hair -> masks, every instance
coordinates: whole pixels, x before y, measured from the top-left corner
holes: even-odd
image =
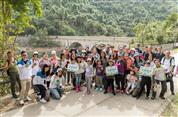
[[[103,51],[100,52],[100,58],[101,56],[102,58],[101,53],[104,53],[104,59],[106,59],[106,53]]]
[[[75,54],[74,54],[71,54],[70,59],[73,60],[74,60],[76,61],[77,59]],[[73,55],[76,57],[73,59]]]
[[[134,73],[133,74],[133,75],[137,75],[136,74],[134,70],[129,71]],[[129,74],[130,74],[130,73],[129,72]]]
[[[27,52],[23,50],[21,53],[21,55]]]
[[[63,52],[60,56],[61,61],[62,60],[62,56],[64,56]]]
[[[41,68],[43,69],[41,70],[43,75],[49,76],[50,74],[50,66],[46,64],[43,64],[45,65]],[[49,67],[49,69],[45,74],[45,68],[46,68]]]
[[[100,61],[102,66],[103,64],[103,63],[101,59],[100,59],[96,61],[96,65],[98,65],[99,60]]]
[[[43,52],[42,54],[42,58],[46,53],[47,55],[47,52]]]
[[[9,51],[8,50],[7,55],[13,52]]]
[[[56,70],[55,75],[58,76],[58,72]],[[62,73],[59,77],[63,76],[63,70]],[[59,69],[59,68],[58,67],[58,69]]]

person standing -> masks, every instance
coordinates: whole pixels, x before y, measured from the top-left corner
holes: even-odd
[[[37,73],[40,69],[39,65],[38,52],[36,50],[33,54],[33,56],[31,60],[32,64],[32,78],[36,77],[34,76],[37,75]]]
[[[155,54],[155,58],[160,60],[160,62],[165,55],[162,51],[162,47],[157,47],[156,50],[157,50]]]
[[[86,83],[87,91],[86,91],[88,95],[91,93],[92,77],[93,77],[93,65],[92,60],[93,59],[89,58],[87,59],[87,63],[85,67],[86,70],[85,75]]]
[[[164,94],[166,93],[167,89],[166,78],[165,74],[165,70],[163,66],[162,67],[158,58],[156,61],[155,59],[156,68],[154,68],[153,73],[153,83],[154,81],[153,85],[154,85],[152,94],[152,98],[150,99],[155,99],[157,90],[157,85],[161,83],[161,88],[162,86],[161,91],[161,92],[159,96],[161,99],[165,99]]]
[[[19,73],[21,85],[20,97],[19,95],[20,104],[22,105],[24,104],[24,100],[32,101],[30,100],[32,99],[28,97],[28,93],[30,89],[31,80],[32,74],[32,63],[29,59],[28,61],[28,55],[26,51],[22,51],[21,54],[22,59],[20,61],[19,60],[17,64],[18,66]]]
[[[142,68],[141,66],[139,73],[140,71],[141,80],[140,87],[140,91],[138,92],[137,99],[139,99],[142,93],[145,88],[144,88],[146,84],[146,90],[147,88],[146,95],[145,99],[147,99],[148,101],[149,97],[149,96],[151,88],[151,84],[152,70],[153,69],[150,65],[150,63],[148,60]]]
[[[18,70],[17,65],[14,57],[12,52],[10,51],[8,51],[7,54],[7,63],[4,69],[8,70],[7,71],[7,73],[9,77],[11,85],[11,93],[13,98],[17,98],[18,96],[16,94],[16,81],[18,83],[19,91],[21,90],[21,86]]]
[[[165,53],[165,57],[162,58],[161,63],[164,67],[166,72],[166,81],[169,82],[170,82],[170,87],[172,96],[173,95],[175,95],[174,90],[174,85],[173,76],[175,64],[175,60],[174,57],[170,56],[170,51],[166,51]]]

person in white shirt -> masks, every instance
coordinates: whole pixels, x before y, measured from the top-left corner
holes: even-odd
[[[78,64],[79,68],[75,73],[76,83],[76,92],[82,91],[81,90],[80,86],[81,87],[80,85],[81,81],[82,73],[84,73],[85,65],[86,64],[85,61],[82,60],[82,56],[78,56],[77,59],[77,63],[75,64]]]
[[[58,99],[60,99],[62,96],[64,88],[65,83],[65,79],[63,75],[63,72],[61,68],[58,68],[56,73],[51,77],[49,89],[51,93],[53,98]]]
[[[173,77],[175,65],[175,61],[174,57],[170,56],[170,51],[166,51],[165,53],[165,57],[162,58],[161,63],[164,67],[166,72],[166,81],[169,82],[170,82],[170,87],[172,96],[173,95],[175,95],[174,90],[174,84]]]
[[[30,89],[30,88],[32,73],[32,63],[29,59],[28,61],[28,55],[26,51],[22,51],[21,54],[22,58],[19,62],[18,60],[17,66],[18,65],[19,74],[21,82],[21,89],[19,97],[20,103],[22,105],[24,104],[24,100],[26,100],[30,101],[32,100],[28,97],[28,93]]]
[[[38,89],[37,96],[39,97],[40,101],[40,102],[44,103],[48,102],[47,101],[45,98],[47,91],[47,87],[45,83],[46,83],[45,80],[48,79],[46,78],[50,76],[50,65],[49,67],[46,63],[45,66],[44,64],[42,70],[39,70],[35,76],[34,75],[33,82],[33,88],[37,88]]]
[[[161,92],[159,96],[161,99],[165,99],[164,94],[166,93],[167,89],[166,78],[165,71],[164,67],[160,64],[160,61],[161,60],[157,59],[155,61],[156,66],[153,71],[153,84],[152,99],[151,97],[152,100],[155,99],[157,90],[159,88],[157,88],[160,83],[161,83]]]
[[[37,76],[37,73],[40,69],[39,65],[38,52],[36,50],[33,54],[33,56],[31,60],[32,64],[32,79],[36,74]]]

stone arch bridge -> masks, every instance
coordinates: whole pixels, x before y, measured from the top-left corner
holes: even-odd
[[[122,47],[124,45],[125,45],[129,46],[133,39],[133,37],[114,37],[98,36],[49,36],[49,38],[57,42],[60,42],[61,46],[66,47],[74,48],[81,47],[79,46],[85,47],[87,46],[91,48],[99,45],[105,45],[114,46],[115,48]]]

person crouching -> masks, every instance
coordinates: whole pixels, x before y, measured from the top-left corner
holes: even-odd
[[[61,68],[58,68],[56,73],[51,77],[49,89],[51,93],[53,98],[58,99],[60,99],[62,96],[64,89],[65,81],[64,83],[65,79],[63,75],[63,72]]]

